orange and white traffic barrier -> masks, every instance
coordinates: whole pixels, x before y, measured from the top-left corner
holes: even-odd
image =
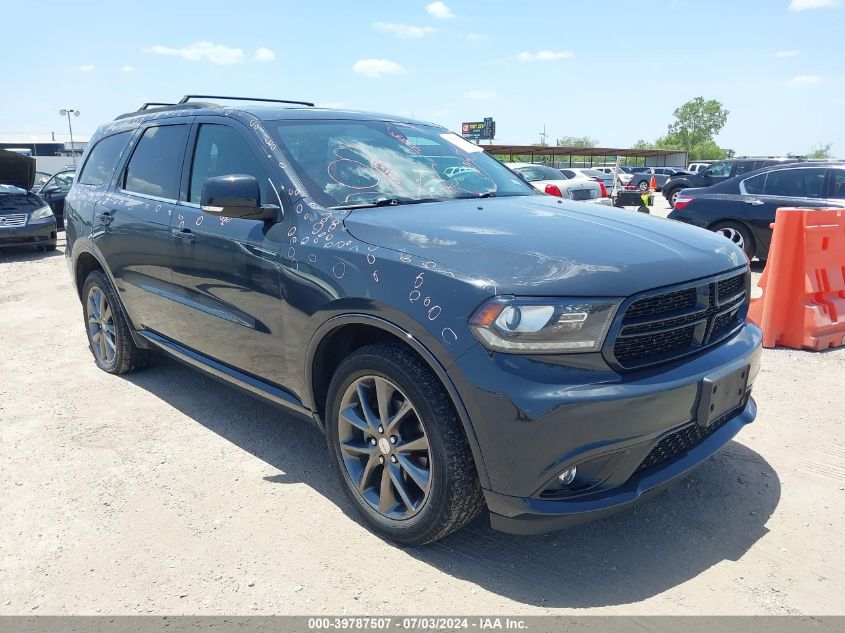
[[[751,300],[748,318],[763,329],[763,347],[782,346],[799,349],[821,350],[845,345],[845,209],[813,209],[779,208],[777,212],[768,262],[758,284],[763,290],[762,297]]]

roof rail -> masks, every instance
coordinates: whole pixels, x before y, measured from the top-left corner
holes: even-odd
[[[314,107],[314,103],[310,102],[302,101],[287,100],[263,98],[242,97],[213,95],[186,95],[177,103],[180,105],[185,104],[192,99],[203,99],[226,100],[249,101],[263,102],[280,103],[300,105]]]
[[[177,104],[172,103],[158,102],[146,102],[137,110],[140,111],[146,110],[150,107],[155,106],[155,107],[162,106],[172,106]]]

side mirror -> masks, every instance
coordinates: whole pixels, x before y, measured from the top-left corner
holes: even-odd
[[[227,175],[209,178],[203,185],[200,198],[200,203],[203,211],[215,215],[220,216],[258,220],[271,220],[277,217],[279,209],[276,205],[270,205],[262,206],[260,188],[258,181],[254,176],[242,174]]]
[[[48,187],[46,187],[40,191],[40,193],[45,194],[52,194],[57,193],[60,191],[60,187],[56,185],[52,185]]]

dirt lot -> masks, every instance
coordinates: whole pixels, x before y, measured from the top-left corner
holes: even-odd
[[[845,588],[845,442],[842,395],[845,378],[845,349],[822,354],[766,349],[755,392],[760,408],[758,420],[692,476],[634,510],[597,523],[546,536],[526,538],[492,532],[483,516],[462,532],[425,549],[401,549],[381,541],[359,525],[329,469],[323,437],[312,427],[164,358],[152,369],[118,379],[97,370],[87,349],[80,306],[68,279],[61,244],[58,253],[6,252],[0,260],[0,614],[431,613],[830,614],[841,613]]]

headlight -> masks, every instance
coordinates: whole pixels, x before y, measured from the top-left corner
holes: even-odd
[[[46,205],[34,211],[31,215],[31,219],[35,220],[48,218],[53,216],[53,212],[50,206]]]
[[[494,297],[480,306],[470,318],[470,327],[483,345],[491,350],[509,353],[537,353],[592,352],[599,350],[618,307],[623,299],[582,299]]]

